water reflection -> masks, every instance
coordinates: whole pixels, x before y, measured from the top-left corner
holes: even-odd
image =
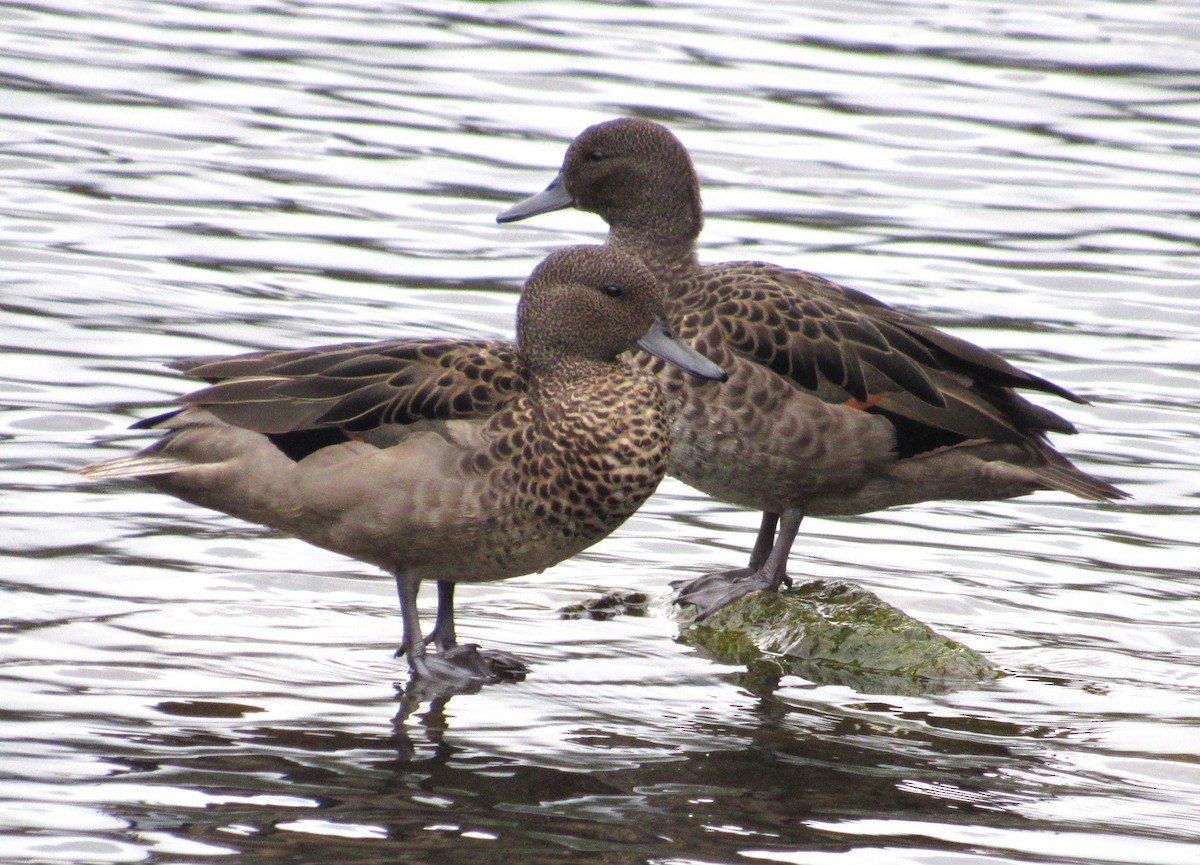
[[[736,722],[701,722],[689,726],[687,751],[622,770],[581,773],[480,750],[456,732],[451,703],[480,697],[455,696],[417,705],[401,698],[392,733],[354,733],[340,727],[253,725],[186,727],[144,736],[137,741],[140,757],[127,763],[123,775],[145,794],[157,784],[199,791],[185,823],[159,825],[159,830],[184,832],[189,839],[278,861],[328,848],[341,862],[379,861],[385,850],[403,849],[407,857],[437,856],[449,838],[491,842],[486,852],[460,849],[466,861],[523,855],[536,862],[569,852],[603,855],[603,861],[650,861],[686,850],[704,850],[707,857],[736,859],[744,850],[849,850],[837,824],[885,816],[889,824],[968,826],[981,821],[994,828],[1029,831],[1034,824],[1021,811],[1067,792],[1052,758],[1028,748],[1031,742],[1057,733],[988,722],[940,727],[881,704],[863,705],[856,714],[822,711],[765,695],[747,703]],[[569,735],[599,751],[630,748],[622,736],[579,728]],[[229,717],[215,708],[204,717]],[[952,842],[945,850],[970,848]]]

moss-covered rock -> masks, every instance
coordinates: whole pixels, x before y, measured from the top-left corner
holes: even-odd
[[[771,680],[784,675],[797,675],[814,683],[844,685],[862,693],[926,694],[947,692],[1002,675],[983,655],[943,636],[855,584],[841,581],[814,581],[776,593],[753,593],[697,623],[689,606],[679,613],[681,640],[721,662],[747,665],[751,678]]]
[[[560,617],[564,619],[573,619],[588,618],[598,620],[608,620],[620,615],[645,616],[651,599],[645,593],[633,591],[611,591],[595,598],[591,598],[576,604],[572,604],[560,609]]]

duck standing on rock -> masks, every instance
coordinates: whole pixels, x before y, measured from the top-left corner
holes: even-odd
[[[456,642],[453,605],[455,583],[498,580],[541,570],[572,556],[608,535],[638,509],[657,486],[666,468],[671,433],[663,397],[654,377],[617,358],[635,346],[704,378],[723,378],[722,370],[679,341],[662,322],[662,292],[644,265],[615,249],[582,245],[553,252],[529,276],[517,308],[517,346],[493,341],[405,340],[185,361],[176,366],[212,385],[180,398],[185,407],[134,425],[167,433],[140,454],[89,465],[82,473],[94,478],[139,478],[182,499],[288,533],[311,543],[376,565],[395,575],[404,625],[403,646],[413,677],[454,689],[525,672],[518,659]],[[439,602],[435,628],[425,639],[418,619],[417,590],[422,579],[438,580]]]
[[[1083,404],[1085,400],[982,349],[872,298],[809,273],[754,261],[701,265],[695,247],[703,222],[698,179],[687,150],[667,128],[646,119],[622,118],[588,127],[570,144],[559,173],[547,188],[498,215],[502,224],[569,207],[598,214],[609,224],[607,246],[638,257],[664,286],[667,318],[683,337],[729,372],[726,383],[696,383],[644,354],[639,361],[660,377],[671,413],[673,437],[669,473],[715,498],[764,512],[748,567],[706,575],[682,584],[676,601],[694,605],[701,619],[750,592],[777,589],[787,581],[787,559],[803,517],[867,513],[892,506],[940,499],[993,500],[1050,488],[1099,502],[1126,497],[1118,488],[1077,468],[1048,442],[1047,432],[1075,433],[1071,422],[1026,400],[1016,389],[1037,390]]]

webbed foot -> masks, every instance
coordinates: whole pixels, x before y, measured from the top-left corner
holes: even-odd
[[[414,657],[410,656],[409,663],[413,677],[437,689],[452,691],[473,690],[482,685],[503,681],[521,681],[528,672],[527,666],[517,657],[507,652],[482,650],[476,644],[458,644],[432,652],[422,652]]]
[[[459,644],[441,650],[434,656],[452,664],[457,668],[465,670],[483,678],[486,682],[523,680],[528,672],[528,668],[520,658],[508,652],[481,649],[477,644]]]
[[[438,580],[438,614],[435,626],[428,636],[422,637],[416,606],[416,595],[419,582],[399,572],[396,579],[404,623],[404,642],[395,653],[396,657],[407,655],[410,672],[410,683],[417,686],[416,691],[432,694],[449,694],[472,692],[487,683],[522,680],[528,669],[518,657],[505,652],[480,650],[476,644],[458,644],[455,631],[453,601],[455,582]]]
[[[689,581],[677,581],[670,584],[678,590],[674,604],[692,604],[697,610],[696,621],[701,621],[741,598],[756,591],[777,591],[781,585],[792,586],[792,581],[786,572],[787,560],[803,516],[802,509],[789,509],[780,514],[765,512],[748,567],[707,574]],[[778,524],[778,535],[774,534]]]
[[[748,567],[707,574],[691,580],[672,581],[671,587],[678,590],[673,602],[678,605],[691,604],[696,608],[696,621],[701,621],[723,608],[743,597],[756,591],[776,591],[780,585],[792,586],[792,580],[786,573],[769,574],[765,567],[754,569]]]

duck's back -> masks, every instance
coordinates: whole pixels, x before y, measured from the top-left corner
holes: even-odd
[[[671,473],[695,487],[727,501],[774,512],[803,503],[807,514],[850,514],[936,498],[1003,498],[1054,487],[1090,498],[1110,498],[1118,490],[1075,469],[1046,443],[1045,432],[1074,432],[1070,422],[1018,395],[1017,386],[1083,401],[1045,380],[1022,371],[995,355],[865,295],[804,272],[759,262],[731,262],[674,271],[667,280],[667,310],[682,336],[729,371],[727,384],[697,384],[658,363],[645,362],[662,378],[675,418]]]

